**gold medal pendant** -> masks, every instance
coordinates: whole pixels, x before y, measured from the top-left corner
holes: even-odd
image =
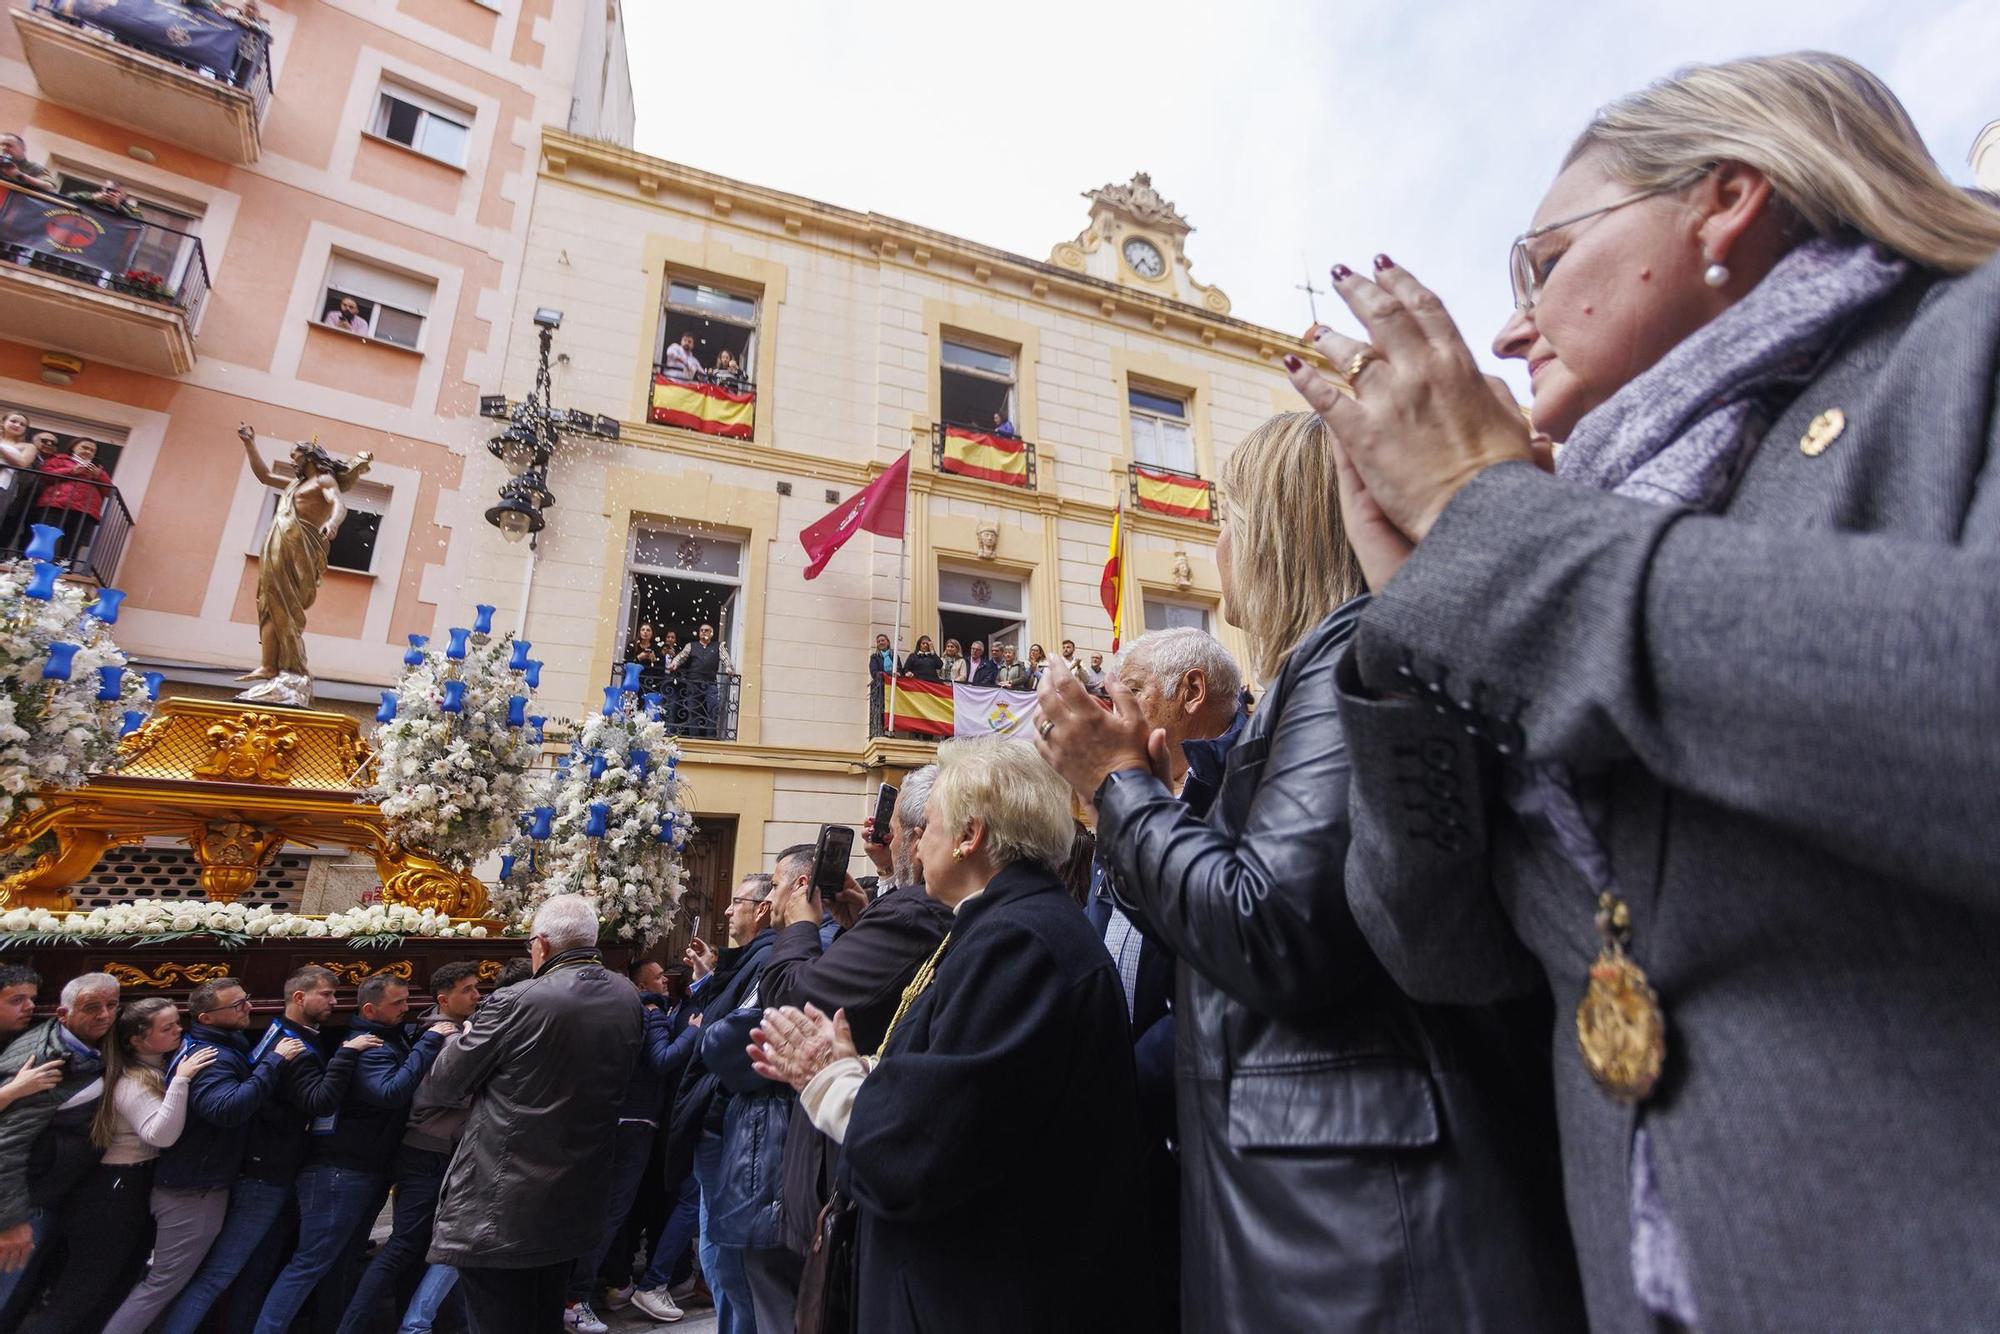
[[[1631,930],[1627,905],[1608,893],[1603,893],[1595,920],[1603,944],[1590,972],[1588,985],[1575,1013],[1578,1041],[1586,1069],[1610,1097],[1634,1105],[1650,1095],[1663,1069],[1666,1052],[1666,1023],[1660,1003],[1643,970],[1624,951]]]

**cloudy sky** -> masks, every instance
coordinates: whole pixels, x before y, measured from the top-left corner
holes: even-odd
[[[1041,259],[1084,226],[1083,190],[1145,170],[1197,229],[1187,244],[1196,276],[1229,292],[1239,316],[1288,331],[1306,325],[1305,274],[1325,288],[1327,267],[1387,251],[1439,290],[1481,350],[1509,308],[1504,258],[1573,135],[1596,105],[1685,63],[1811,46],[1848,54],[1877,70],[1904,99],[1948,174],[1969,182],[1968,151],[1981,126],[2000,116],[2000,4],[1993,0],[1682,0],[1673,4],[1550,0],[1540,5],[1482,2],[1132,3],[1020,0],[998,5],[884,0],[688,3],[630,0],[627,7],[640,150],[767,186],[893,216]]]

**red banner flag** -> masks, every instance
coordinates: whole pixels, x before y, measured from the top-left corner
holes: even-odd
[[[904,535],[907,485],[910,457],[907,453],[866,487],[823,518],[801,530],[800,539],[809,559],[804,576],[808,581],[817,577],[831,558],[858,528],[879,536],[900,538]]]

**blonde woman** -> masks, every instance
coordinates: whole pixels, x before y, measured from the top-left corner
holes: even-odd
[[[817,1126],[838,1142],[859,1213],[857,1329],[876,1334],[950,1330],[957,1334],[1083,1334],[1150,1329],[1148,1277],[1139,1271],[1146,1238],[1138,1165],[1134,1079],[1122,989],[1108,957],[1059,878],[1072,852],[1069,789],[1023,742],[993,738],[943,742],[918,850],[927,893],[956,914],[951,931],[905,992],[878,1057],[857,1053],[843,1011],[829,1020],[816,1010],[769,1010],[749,1049],[760,1073],[802,1089],[802,1104]]]
[[[1520,415],[1495,403],[1437,298],[1388,258],[1334,282],[1370,339],[1320,338],[1353,397],[1300,364],[1291,374],[1351,455],[1350,520],[1377,598],[1362,616],[1339,682],[1355,765],[1349,897],[1367,937],[1413,995],[1478,1002],[1552,984],[1565,1177],[1594,1330],[1870,1330],[1989,1328],[1999,1307],[2000,1159],[1988,1152],[2000,1071],[1989,1058],[2000,1026],[2000,840],[1993,831],[2000,766],[2000,211],[1945,179],[1892,91],[1849,59],[1805,52],[1690,69],[1602,109],[1578,137],[1512,255],[1517,307],[1493,348],[1529,364],[1535,426],[1563,443],[1553,478],[1531,465]]]
[[[91,1142],[103,1151],[101,1159],[60,1212],[57,1229],[67,1242],[61,1270],[52,1278],[47,1302],[28,1313],[19,1334],[57,1334],[106,1328],[102,1317],[116,1302],[128,1271],[145,1256],[153,1232],[149,1210],[153,1165],[161,1150],[176,1143],[184,1126],[191,1081],[214,1057],[207,1051],[179,1062],[171,1078],[163,1074],[166,1061],[181,1043],[182,1031],[174,1002],[153,997],[125,1005],[104,1048],[104,1090],[91,1130]]]
[[[1038,746],[1069,784],[1096,800],[1100,861],[1126,914],[1177,957],[1183,1328],[1191,1333],[1421,1329],[1557,1334],[1582,1328],[1580,1300],[1559,1191],[1542,1006],[1436,1008],[1410,1001],[1379,963],[1346,907],[1348,768],[1334,674],[1363,608],[1362,577],[1340,513],[1333,440],[1320,419],[1304,411],[1271,418],[1240,443],[1225,468],[1226,519],[1215,552],[1227,620],[1243,630],[1266,695],[1232,751],[1205,820],[1174,797],[1163,742],[1124,683],[1112,679],[1109,713],[1067,672],[1044,678]]]

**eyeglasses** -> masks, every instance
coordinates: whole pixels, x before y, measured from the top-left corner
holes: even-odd
[[[252,1005],[252,1001],[247,995],[234,1002],[218,1005],[202,1013],[218,1013],[230,1011],[248,1012]]]
[[[1541,289],[1553,267],[1538,271],[1528,252],[1530,242],[1553,232],[1651,198],[1681,189],[1704,175],[1710,168],[1702,167],[1664,185],[1632,195],[1594,209],[1526,231],[1513,241],[1510,250],[1510,281],[1516,310],[1524,314],[1532,311],[1538,301]]]

